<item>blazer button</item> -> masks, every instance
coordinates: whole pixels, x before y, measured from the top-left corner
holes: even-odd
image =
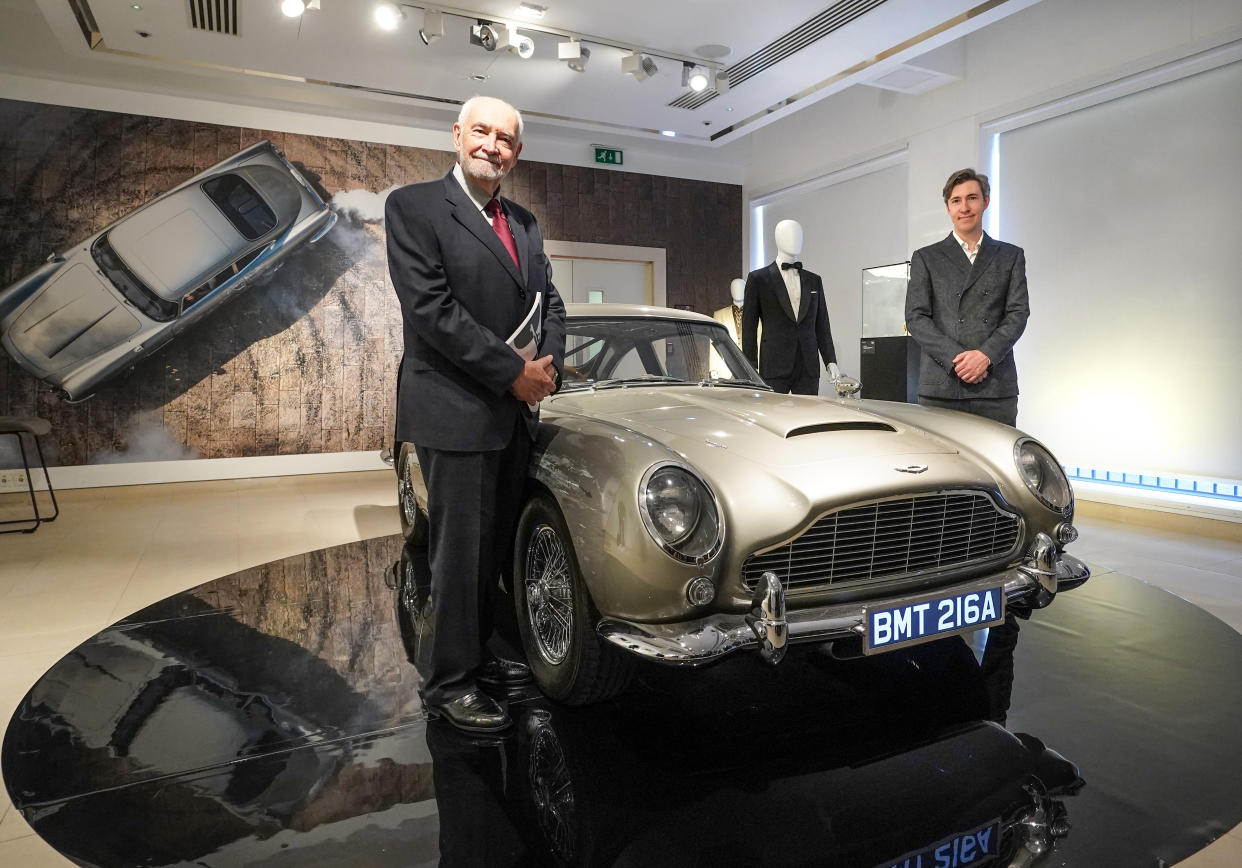
[[[962,324],[964,323],[964,319],[963,318],[959,318],[958,322],[960,323],[958,324]]]

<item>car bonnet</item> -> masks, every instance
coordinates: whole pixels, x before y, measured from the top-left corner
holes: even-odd
[[[7,335],[13,346],[29,363],[48,374],[66,369],[123,341],[139,331],[141,323],[103,284],[92,268],[81,262],[71,262],[34,296],[15,320]]]
[[[812,465],[830,456],[837,459],[922,454],[950,454],[958,451],[938,437],[845,403],[814,397],[777,394],[765,391],[734,388],[638,387],[567,396],[555,408],[603,419],[659,440],[669,440],[667,435],[701,441],[729,449],[729,453],[770,466]]]

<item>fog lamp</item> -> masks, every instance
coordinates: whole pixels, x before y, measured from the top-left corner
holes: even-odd
[[[1063,546],[1073,542],[1078,538],[1079,534],[1076,528],[1071,524],[1067,522],[1059,525],[1056,530],[1056,537],[1059,544]]]
[[[714,600],[715,588],[711,580],[705,576],[700,576],[695,578],[688,584],[686,594],[690,603],[695,606],[701,606],[709,604]]]

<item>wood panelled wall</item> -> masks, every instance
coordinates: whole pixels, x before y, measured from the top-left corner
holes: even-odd
[[[319,244],[297,251],[267,284],[249,288],[216,314],[125,375],[104,384],[88,402],[68,406],[6,357],[0,357],[0,415],[39,415],[52,421],[51,464],[70,465],[112,461],[297,454],[380,449],[391,433],[396,365],[401,351],[400,315],[386,275],[383,225],[345,216]],[[383,191],[392,186],[440,177],[453,165],[449,152],[0,100],[0,285],[7,285],[40,265],[48,255],[83,240],[154,196],[259,140],[270,139],[327,197],[351,190]],[[518,162],[504,192],[536,214],[546,239],[665,248],[669,303],[709,313],[727,303],[729,280],[740,276],[742,199],[739,186],[533,162]]]

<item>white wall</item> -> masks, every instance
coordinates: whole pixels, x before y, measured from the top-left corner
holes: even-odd
[[[971,164],[985,170],[981,128],[1005,118],[1007,130],[1039,119],[1050,104],[1242,39],[1242,3],[1232,0],[1045,0],[965,37],[965,80],[920,96],[909,96],[858,86],[824,100],[793,117],[757,131],[738,145],[751,151],[744,187],[746,200],[772,202],[774,192],[845,171],[882,153],[905,149],[908,192],[904,220],[908,251],[941,238],[950,230],[939,192],[950,171]],[[1027,244],[1034,323],[1018,349],[1024,396],[1019,423],[1038,435],[1040,425],[1033,412],[1058,413],[1055,402],[1035,401],[1031,388],[1052,389],[1063,372],[1064,357],[1040,352],[1039,334],[1058,317],[1067,316],[1062,292],[1078,293],[1077,311],[1103,312],[1092,300],[1093,286],[1050,287],[1058,251],[1033,249]],[[1163,425],[1158,446],[1125,453],[1126,460],[1144,460],[1144,469],[1242,476],[1241,453],[1223,444],[1236,438],[1238,420],[1225,412],[1211,438],[1187,436],[1194,415],[1167,392],[1185,395],[1185,390],[1163,389],[1164,395],[1130,396],[1186,418],[1179,426]],[[1209,330],[1213,339],[1196,345],[1195,367],[1234,374],[1240,355],[1233,343],[1216,334],[1222,327],[1236,334],[1242,323],[1220,324],[1236,317],[1238,289],[1217,275],[1192,291],[1209,296],[1187,306],[1189,318],[1177,324],[1177,339]],[[1187,201],[1191,225],[1181,226],[1175,216],[1145,232],[1099,235],[1095,247],[1100,261],[1136,263],[1144,261],[1153,245],[1168,245],[1171,230],[1193,247],[1195,208]],[[1022,221],[1016,218],[1022,201],[1004,201],[1001,237],[1023,244],[1012,232],[1064,219],[1053,198],[1029,205]],[[1121,321],[1094,322],[1089,347],[1080,340],[1081,353],[1107,355],[1108,341],[1130,341]],[[1173,137],[1154,171],[1152,195],[1159,195],[1159,167],[1178,167],[1184,157]],[[1215,203],[1212,219],[1239,227],[1236,195]],[[1116,167],[1117,159],[1107,149],[1092,149],[1102,172]],[[1232,190],[1242,173],[1242,164],[1234,155],[1227,184]],[[1221,123],[1240,123],[1236,107],[1220,108]],[[842,243],[862,243],[868,230],[861,229]],[[1190,137],[1207,132],[1188,119]],[[1125,141],[1114,141],[1113,154],[1125,153]],[[1159,330],[1164,323],[1148,321],[1143,328]],[[1125,435],[1114,429],[1108,435],[1114,442]],[[1206,377],[1214,389],[1228,385]],[[1206,399],[1197,393],[1190,406]]]

